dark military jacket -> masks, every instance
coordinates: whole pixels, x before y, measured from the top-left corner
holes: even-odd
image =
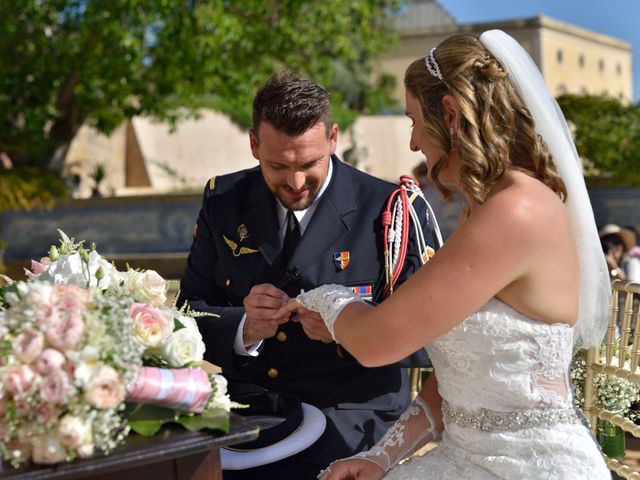
[[[263,180],[259,167],[213,178],[206,187],[193,243],[181,285],[181,300],[187,300],[193,310],[211,312],[220,316],[197,318],[206,346],[205,359],[221,367],[229,382],[250,382],[272,390],[290,393],[323,410],[328,418],[328,427],[322,439],[306,451],[309,458],[321,465],[372,446],[408,405],[409,398],[406,374],[399,366],[365,368],[336,343],[325,344],[308,338],[298,323],[290,322],[280,326],[276,335],[264,341],[258,357],[240,356],[233,351],[234,339],[244,313],[243,300],[255,284],[270,283],[285,291],[291,297],[322,284],[333,283],[351,286],[361,294],[375,296],[383,286],[384,272],[381,215],[389,196],[397,186],[366,174],[333,157],[333,173],[329,184],[321,197],[315,212],[288,264],[282,266],[278,260],[282,245],[274,197]],[[413,245],[408,254],[401,280],[416,270],[421,263]],[[427,240],[432,239],[429,227],[423,225]]]

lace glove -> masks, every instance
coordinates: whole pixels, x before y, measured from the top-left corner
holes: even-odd
[[[439,434],[435,427],[435,423],[431,414],[429,406],[423,398],[418,395],[400,417],[386,433],[379,442],[374,445],[370,450],[359,453],[351,457],[334,462],[319,474],[318,479],[330,472],[333,465],[338,462],[358,458],[364,459],[375,463],[386,473],[394,466],[429,442],[438,438]]]
[[[318,312],[323,320],[333,339],[337,343],[339,343],[334,334],[334,324],[337,317],[344,307],[350,303],[355,302],[364,302],[361,298],[350,289],[341,285],[333,284],[328,284],[316,288],[307,292],[302,293],[296,297],[297,302],[307,309]]]

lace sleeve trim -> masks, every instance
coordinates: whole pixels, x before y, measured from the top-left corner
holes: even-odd
[[[332,337],[336,343],[339,343],[335,336],[334,329],[334,325],[337,317],[344,307],[350,303],[363,301],[357,294],[347,287],[335,284],[327,284],[306,292],[301,293],[296,299],[302,306],[308,309],[319,313],[326,325]]]

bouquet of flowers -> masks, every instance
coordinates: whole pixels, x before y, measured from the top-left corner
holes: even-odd
[[[4,276],[7,285],[0,287],[0,438],[1,455],[16,467],[25,462],[49,464],[90,456],[97,452],[108,453],[126,437],[131,429],[141,434],[152,435],[166,422],[177,422],[192,430],[207,428],[226,430],[228,426],[228,413],[232,405],[226,393],[226,380],[221,375],[210,375],[199,367],[205,349],[194,318],[198,314],[166,305],[166,282],[154,271],[118,270],[98,254],[93,245],[87,249],[61,232],[61,245],[50,249],[49,256],[33,263],[26,282],[14,282]]]

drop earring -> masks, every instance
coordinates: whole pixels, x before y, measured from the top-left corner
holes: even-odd
[[[453,129],[451,126],[449,130],[450,136],[451,151],[453,151],[454,147],[454,134]]]

